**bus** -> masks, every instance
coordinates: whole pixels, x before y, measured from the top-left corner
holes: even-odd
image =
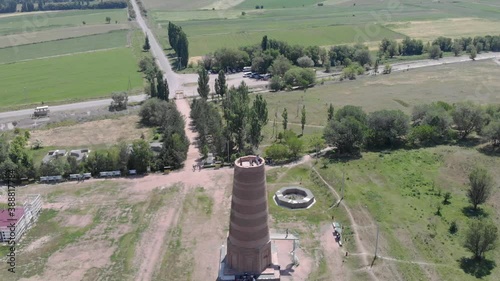
[[[33,117],[41,117],[48,116],[49,111],[49,107],[47,106],[42,106],[40,107],[36,107],[34,111]]]

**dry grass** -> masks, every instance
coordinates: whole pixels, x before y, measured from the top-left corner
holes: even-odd
[[[101,25],[91,25],[74,27],[70,27],[58,29],[18,34],[9,35],[0,37],[0,48],[3,48],[16,46],[57,40],[72,38],[105,33],[116,30],[130,29],[129,24],[103,24]]]
[[[500,89],[500,81],[496,78],[500,76],[500,66],[489,59],[488,61],[482,61],[459,63],[416,69],[384,75],[365,77],[352,81],[347,81],[326,85],[319,85],[304,92],[300,91],[269,93],[264,94],[268,104],[270,116],[274,116],[275,111],[278,111],[278,125],[281,126],[281,113],[284,107],[288,109],[288,122],[300,124],[300,114],[296,114],[298,105],[305,104],[307,113],[307,125],[326,125],[327,108],[331,102],[336,109],[346,105],[354,105],[363,107],[368,112],[385,109],[400,109],[409,114],[413,106],[419,104],[440,101],[451,103],[467,100],[483,104],[492,103],[500,103],[500,94],[495,89]],[[271,129],[273,117],[267,126]]]
[[[236,6],[241,3],[245,1],[243,0],[217,0],[216,2],[208,5],[202,8],[203,9],[210,9],[214,8],[217,10],[221,10],[228,9],[232,7]]]
[[[476,18],[452,18],[448,19],[444,19],[428,21],[421,21],[399,22],[388,24],[387,27],[397,32],[410,36],[410,37],[425,40],[433,40],[440,36],[452,37],[452,38],[465,36],[492,35],[497,34],[500,29],[500,21],[495,21]]]
[[[138,128],[139,117],[136,115],[122,117],[117,119],[110,119],[87,122],[78,124],[73,126],[61,127],[45,130],[37,130],[32,132],[32,139],[40,139],[45,146],[84,146],[104,144],[114,144],[121,140],[132,141],[140,138],[142,132],[147,137],[150,132],[149,128]]]
[[[192,0],[188,1],[180,0],[172,0],[168,1],[162,0],[144,0],[142,1],[146,9],[152,9],[175,10],[182,10],[199,9],[207,6],[217,1],[218,0]]]

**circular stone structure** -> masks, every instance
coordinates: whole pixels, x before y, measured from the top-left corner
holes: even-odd
[[[292,209],[301,209],[308,208],[315,203],[315,199],[313,194],[309,189],[297,186],[290,187],[284,187],[278,190],[275,194],[274,199],[278,205]]]

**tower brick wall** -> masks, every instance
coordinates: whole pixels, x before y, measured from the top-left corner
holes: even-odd
[[[259,274],[267,267],[272,264],[271,247],[271,243],[268,224],[268,212],[265,167],[264,160],[259,157],[250,155],[237,159],[235,162],[231,208],[229,234],[227,244],[227,252],[226,263],[232,270],[243,273],[244,272],[255,274]]]

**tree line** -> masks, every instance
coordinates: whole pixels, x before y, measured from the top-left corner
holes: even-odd
[[[172,101],[167,101],[156,98],[149,98],[142,106],[139,113],[141,125],[155,127],[160,136],[163,146],[157,157],[153,159],[152,167],[156,169],[161,169],[164,167],[169,166],[175,169],[182,167],[183,163],[187,157],[187,153],[190,142],[185,133],[185,122],[183,117],[175,105]]]
[[[400,110],[385,110],[377,111],[367,114],[360,107],[348,105],[333,113],[329,112],[328,117],[328,123],[324,130],[324,138],[327,143],[336,147],[341,154],[357,154],[362,147],[369,148],[392,148],[404,145],[413,146],[423,146],[447,143],[464,140],[474,132],[487,140],[496,148],[500,143],[500,105],[489,105],[485,107],[469,102],[462,102],[451,105],[441,101],[433,103],[415,106],[410,117]]]
[[[177,55],[180,59],[180,67],[187,67],[189,59],[189,45],[187,37],[185,33],[182,29],[182,27],[176,25],[169,21],[168,28],[168,37],[169,43]]]
[[[145,88],[145,93],[152,98],[157,98],[161,100],[168,101],[169,97],[169,88],[168,83],[166,78],[164,78],[164,73],[160,70],[151,56],[148,56],[140,60],[139,65],[139,69],[143,74],[148,83]],[[148,39],[146,36],[144,48],[146,47],[146,42],[149,50],[149,44]]]
[[[496,36],[486,35],[487,36],[463,37],[454,39],[441,36],[430,42],[428,42],[424,45],[423,41],[414,39],[407,37],[400,43],[394,40],[391,40],[384,38],[379,45],[378,58],[392,58],[395,56],[404,56],[421,55],[424,53],[428,53],[430,58],[435,59],[441,57],[443,52],[453,52],[456,57],[463,52],[470,54],[474,57],[478,53],[490,51],[500,51],[500,35]]]
[[[198,134],[197,145],[201,152],[205,156],[210,152],[228,160],[234,160],[241,155],[251,153],[258,148],[263,137],[261,131],[268,121],[267,103],[261,95],[257,95],[252,104],[250,104],[249,89],[243,81],[237,88],[233,86],[228,88],[224,71],[220,70],[215,82],[215,93],[217,97],[212,99],[213,102],[208,101],[210,89],[208,85],[209,81],[208,71],[203,68],[199,70],[198,91],[201,99],[194,99],[191,104],[191,117],[193,121],[193,127]]]

